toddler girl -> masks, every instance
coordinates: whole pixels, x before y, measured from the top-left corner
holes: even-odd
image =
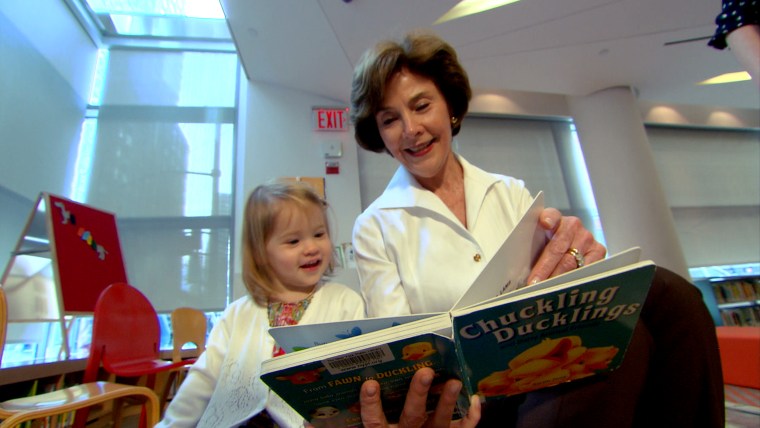
[[[310,187],[301,183],[277,183],[257,187],[248,198],[244,214],[242,244],[243,278],[248,294],[229,305],[210,334],[206,350],[191,368],[158,427],[196,427],[271,426],[272,421],[282,427],[303,427],[303,419],[266,387],[259,378],[260,363],[280,353],[266,329],[273,326],[334,321],[364,317],[364,302],[358,294],[344,285],[324,281],[324,274],[331,269],[333,247],[330,236],[326,211],[328,205]]]

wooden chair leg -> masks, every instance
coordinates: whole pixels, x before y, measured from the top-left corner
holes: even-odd
[[[161,414],[162,414],[166,407],[170,397],[174,393],[176,393],[176,389],[179,384],[179,377],[180,371],[176,370],[169,373],[160,398]]]
[[[122,419],[123,399],[118,399],[114,400],[111,412],[113,428],[121,428]]]

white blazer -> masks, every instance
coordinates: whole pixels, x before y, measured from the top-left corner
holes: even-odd
[[[472,165],[457,155],[464,172],[465,199],[467,223],[466,229],[436,195],[425,189],[400,165],[384,192],[356,220],[352,237],[363,295],[369,317],[446,311],[450,309],[481,271],[517,223],[531,203],[532,197],[522,181],[511,177],[488,173]]]

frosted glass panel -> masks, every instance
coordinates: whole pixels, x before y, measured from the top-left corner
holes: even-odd
[[[86,194],[86,203],[116,213],[120,217],[146,216],[153,217],[182,216],[186,197],[184,192],[188,153],[187,143],[177,124],[166,122],[145,122],[107,118],[104,114],[99,121],[95,147],[92,159],[89,190]]]
[[[677,231],[688,265],[694,267],[760,262],[760,206],[753,207],[717,208],[673,208],[673,214]]]
[[[109,69],[103,100],[103,105],[131,105],[198,106],[231,107],[235,105],[237,59],[234,54],[201,52],[139,51],[111,49]]]
[[[119,220],[119,227],[126,266],[130,282],[144,293],[158,310],[170,310],[182,306],[219,310],[226,307],[228,293],[227,288],[229,273],[231,232],[228,218],[197,218],[159,221],[147,219]]]
[[[146,294],[157,309],[167,311],[182,305],[213,310],[223,309],[227,304],[231,254],[234,147],[238,70],[236,54],[225,53],[133,50],[111,49],[104,77],[100,105],[91,106],[91,120],[94,124],[90,141],[83,140],[79,152],[79,173],[88,180],[78,192],[83,202],[116,213],[129,282]]]
[[[760,132],[727,131],[700,129],[686,129],[649,127],[647,131],[658,171],[668,200],[672,207],[746,206],[760,204]]]
[[[756,262],[760,261],[760,131],[694,129],[654,127],[649,126],[647,132],[660,178],[673,214],[676,227],[688,265],[694,267]]]
[[[566,212],[570,207],[561,167],[551,126],[545,122],[533,121],[468,117],[464,122],[461,133],[456,137],[457,144],[456,150],[472,163],[489,172],[511,176],[524,180],[531,193],[535,194],[539,191],[544,191],[546,199],[546,206],[554,207]]]

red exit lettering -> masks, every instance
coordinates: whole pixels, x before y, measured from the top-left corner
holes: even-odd
[[[315,108],[313,111],[314,130],[320,130],[322,131],[327,130],[331,131],[336,130],[342,131],[347,129],[347,109],[333,109]]]

